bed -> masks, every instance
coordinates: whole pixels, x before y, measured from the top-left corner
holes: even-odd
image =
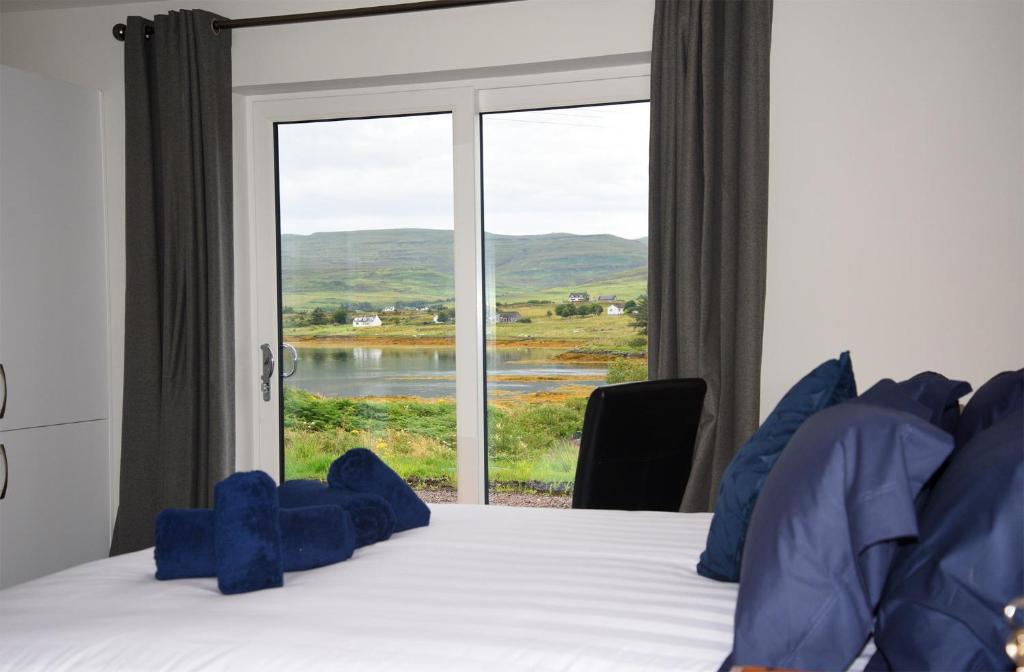
[[[730,650],[737,586],[699,577],[693,569],[707,535],[711,514],[539,509],[434,504],[431,526],[394,535],[391,540],[358,550],[348,562],[286,575],[284,588],[233,596],[220,595],[214,579],[155,581],[152,549],[83,565],[0,592],[0,670],[309,670],[332,669],[357,670],[716,670]],[[862,670],[874,648],[869,644],[851,669]]]

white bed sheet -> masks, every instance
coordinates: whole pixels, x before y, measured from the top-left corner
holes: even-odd
[[[221,596],[213,578],[156,582],[151,550],[87,564],[0,592],[0,670],[535,670],[595,672],[605,670],[715,670],[730,650],[736,586],[701,578],[693,571],[706,537],[711,514],[535,509],[434,504],[431,526],[394,535],[391,540],[358,550],[346,563],[286,575],[284,588],[234,596]],[[863,655],[853,669],[863,669]]]

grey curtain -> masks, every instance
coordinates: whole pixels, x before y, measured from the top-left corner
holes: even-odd
[[[214,35],[210,24],[215,15],[200,11],[184,11],[158,16],[152,22],[130,16],[125,44],[126,227],[125,368],[119,505],[110,554],[114,555],[152,546],[155,515],[164,507],[210,507],[213,484],[234,470],[234,363],[232,209],[231,53],[229,32]]]
[[[651,378],[696,377],[706,379],[708,390],[691,473],[681,506],[684,511],[712,510],[719,480],[738,447],[757,426],[765,284],[768,165],[769,67],[772,8],[771,0],[657,0],[652,45],[649,246],[649,371]]]

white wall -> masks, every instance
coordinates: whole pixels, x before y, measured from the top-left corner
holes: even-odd
[[[861,390],[883,377],[902,377],[928,368],[979,385],[997,371],[1024,366],[1024,45],[1024,2],[906,0],[889,2],[843,0],[831,2],[776,2],[772,53],[769,234],[766,317],[762,374],[762,414],[766,414],[801,373],[849,348]]]
[[[851,348],[860,384],[931,368],[978,383],[1000,369],[1024,366],[1024,273],[1024,204],[1021,193],[1024,182],[1024,5],[1019,0],[956,2],[905,0],[897,2],[776,0],[773,43],[768,290],[762,392],[764,413],[805,370],[842,349]],[[303,88],[334,80],[597,58],[649,51],[654,0],[529,0],[525,2],[403,16],[244,30],[234,34],[234,83],[243,93],[285,83]],[[128,14],[150,15],[182,6],[178,0],[66,10],[7,13],[0,16],[0,62],[103,91],[111,304],[111,427],[120,424],[123,335],[124,247],[124,152],[122,46],[111,38],[110,27]],[[198,4],[231,18],[362,5],[358,1],[209,0]],[[111,464],[118,465],[118,433],[115,429]]]

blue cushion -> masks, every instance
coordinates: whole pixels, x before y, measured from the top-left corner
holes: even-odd
[[[381,497],[373,494],[346,492],[328,486],[321,481],[296,479],[284,482],[278,489],[280,506],[284,509],[312,505],[334,505],[339,506],[348,512],[355,527],[357,548],[388,539],[394,531],[397,521],[396,516],[390,504]]]
[[[415,493],[404,480],[371,451],[364,448],[354,448],[349,450],[331,464],[328,471],[328,482],[330,487],[346,492],[366,493],[380,496],[390,504],[396,516],[395,532],[428,525],[430,517],[430,509]]]
[[[874,615],[898,541],[915,537],[918,529],[914,503],[917,493],[954,448],[952,436],[916,416],[863,403],[846,403],[827,409],[808,419],[793,437],[764,484],[752,518],[744,554],[736,613],[732,663],[813,670],[845,670],[858,654],[872,630]]]
[[[837,359],[824,362],[795,384],[786,394],[758,429],[739,450],[723,475],[705,550],[701,556],[696,570],[700,575],[722,581],[735,581],[739,579],[742,554],[750,518],[765,479],[789,440],[807,418],[821,410],[856,396],[856,386],[849,353],[844,351]]]
[[[219,590],[226,595],[283,586],[283,563],[280,531],[278,522],[279,510],[276,484],[265,472],[254,471],[234,474],[216,484],[214,494],[214,516],[215,556]]]
[[[902,549],[894,563],[879,610],[875,638],[879,652],[868,665],[872,670],[1010,670],[1012,666],[1002,649],[1008,634],[1001,612],[1002,607],[1024,591],[1024,412],[1016,411],[976,436],[963,451],[958,449],[935,486],[921,518],[919,542]]]
[[[903,389],[913,398],[930,410],[930,422],[948,432],[955,434],[960,417],[959,399],[973,389],[966,381],[952,380],[940,374],[928,371],[920,373],[898,384]]]
[[[956,445],[960,447],[968,443],[974,436],[993,424],[1007,414],[1024,409],[1024,368],[1016,371],[1006,371],[996,375],[977,390],[965,407],[956,431]]]

